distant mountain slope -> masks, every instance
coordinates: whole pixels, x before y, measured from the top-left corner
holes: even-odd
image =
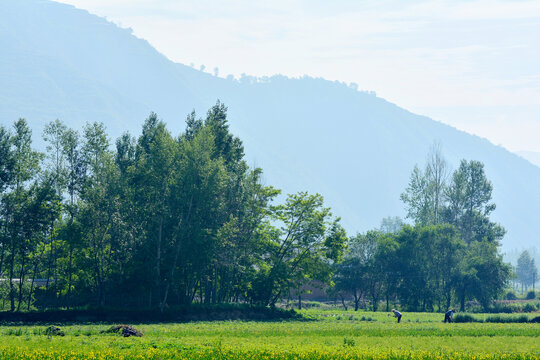
[[[533,164],[540,167],[540,152],[522,151],[520,151],[516,153]]]
[[[2,0],[0,8],[0,122],[7,125],[20,116],[26,117],[38,133],[47,121],[59,118],[78,129],[86,121],[100,120],[106,123],[111,133],[116,136],[127,130],[137,134],[145,117],[153,110],[177,133],[183,129],[185,116],[194,108],[201,114],[219,98],[229,106],[231,128],[244,141],[250,162],[265,169],[266,181],[289,192],[304,190],[322,193],[337,215],[341,215],[349,231],[362,231],[378,226],[382,217],[404,214],[399,195],[406,186],[410,172],[415,163],[423,163],[430,144],[439,140],[450,163],[456,167],[461,158],[482,160],[485,164],[488,177],[495,183],[494,199],[498,206],[493,217],[509,230],[503,244],[507,248],[535,245],[540,237],[540,169],[520,157],[481,139],[425,117],[413,114],[371,94],[359,92],[343,84],[312,78],[292,79],[280,76],[257,80],[246,76],[241,81],[221,79],[170,61],[144,41],[133,36],[129,30],[119,28],[103,19],[73,7],[44,0]]]

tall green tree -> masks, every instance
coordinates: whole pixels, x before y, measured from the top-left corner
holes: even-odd
[[[386,217],[382,219],[380,227],[380,231],[384,233],[396,233],[400,231],[401,229],[405,224],[401,218],[397,216],[393,217]]]
[[[31,132],[26,121],[21,118],[14,123],[14,131],[12,139],[13,173],[10,185],[11,190],[6,199],[7,234],[10,240],[9,249],[9,278],[10,290],[9,292],[11,311],[15,311],[16,291],[14,285],[14,281],[17,260],[20,260],[20,267],[21,271],[16,275],[24,275],[26,256],[27,233],[25,228],[28,224],[25,211],[30,199],[29,192],[29,186],[40,168],[40,163],[44,155],[32,149],[32,145]],[[19,285],[19,300],[21,297],[22,291],[22,287]],[[23,281],[19,277],[19,283]]]
[[[480,241],[484,239],[494,242],[499,243],[505,233],[504,228],[498,224],[491,222],[489,218],[490,214],[495,210],[496,205],[491,202],[493,186],[486,176],[484,170],[484,165],[478,161],[470,161],[462,160],[459,167],[453,174],[451,183],[447,189],[446,194],[448,204],[445,211],[445,218],[447,222],[456,226],[460,231],[464,240],[469,244],[474,241]]]
[[[521,285],[521,293],[528,289],[529,285],[534,287],[538,275],[538,271],[534,259],[532,258],[527,250],[524,250],[520,255],[517,261],[516,272],[517,278]]]
[[[454,275],[463,256],[464,244],[456,228],[446,224],[421,227],[405,227],[396,237],[399,247],[397,254],[400,279],[398,295],[402,304],[407,304],[412,310],[433,311],[437,305],[438,310],[442,310],[442,303],[447,308],[450,304],[452,295],[455,290]]]
[[[0,253],[0,274],[4,274],[4,261],[7,253],[6,250],[9,246],[10,240],[8,234],[8,214],[6,211],[6,191],[12,182],[14,162],[11,146],[12,140],[10,132],[0,125],[0,244],[1,248]]]
[[[57,119],[58,120],[52,121],[45,126],[43,134],[43,139],[45,140],[49,167],[52,174],[55,187],[58,195],[63,194],[66,177],[66,169],[64,163],[65,156],[64,147],[65,132],[68,130],[64,123]]]
[[[13,175],[13,170],[14,162],[13,155],[11,151],[11,145],[12,141],[11,134],[2,126],[0,126],[0,194],[4,194],[3,193],[6,187],[10,184],[11,178]]]
[[[511,275],[511,269],[510,265],[504,262],[501,255],[499,254],[495,243],[484,240],[471,244],[461,263],[461,270],[458,276],[457,282],[458,286],[457,292],[459,297],[461,311],[465,311],[465,302],[467,298],[475,298],[487,311],[491,303],[491,301],[501,294],[507,285]]]
[[[444,206],[444,196],[447,185],[447,180],[449,175],[447,163],[443,155],[440,143],[434,143],[431,147],[428,155],[425,173],[428,180],[428,185],[430,196],[432,199],[432,220],[433,224],[440,224],[442,221],[442,209]]]
[[[401,194],[401,200],[405,203],[407,212],[407,217],[414,220],[415,224],[426,225],[440,224],[443,220],[442,218],[443,208],[445,203],[444,198],[447,186],[448,168],[446,161],[443,156],[440,145],[436,143],[430,148],[424,170],[422,170],[416,165],[411,174],[409,183],[404,193]]]
[[[189,298],[195,283],[199,283],[205,302],[213,302],[216,296],[215,269],[212,261],[215,257],[217,249],[217,232],[221,224],[220,217],[224,202],[223,198],[225,190],[226,175],[222,159],[212,157],[215,146],[214,138],[207,126],[199,132],[191,141],[180,143],[180,153],[178,161],[178,171],[171,184],[172,204],[171,212],[174,225],[174,231],[171,236],[171,257],[166,258],[167,270],[164,285],[164,294],[161,303],[165,305],[170,287],[174,286],[184,295],[184,299]],[[184,265],[182,276],[188,282],[180,285],[173,280],[180,264]],[[181,250],[190,249],[189,253]],[[189,275],[185,271],[189,271],[193,274]]]
[[[150,248],[146,249],[148,258],[153,264],[152,268],[153,280],[147,278],[147,281],[153,281],[149,298],[161,307],[165,306],[162,301],[163,283],[163,255],[166,250],[165,242],[170,240],[170,230],[171,220],[170,216],[171,196],[171,188],[175,174],[176,150],[175,141],[167,130],[164,123],[158,119],[156,114],[152,113],[145,121],[142,134],[139,138],[136,149],[134,177],[134,186],[139,189],[135,196],[135,201],[141,211],[139,215],[144,223],[146,237]]]
[[[337,240],[334,233],[328,234],[329,224],[335,223],[331,219],[330,209],[323,207],[323,199],[321,195],[312,195],[302,192],[297,194],[289,195],[284,205],[279,205],[274,208],[274,218],[282,224],[279,228],[269,225],[267,230],[268,238],[265,251],[267,255],[266,266],[261,268],[254,282],[252,296],[253,300],[260,303],[273,305],[292,288],[298,288],[300,284],[317,279],[320,275],[324,273],[330,261],[338,261],[344,249],[346,238],[341,235]]]
[[[396,233],[385,233],[378,231],[369,231],[364,234],[359,234],[349,239],[348,246],[344,261],[337,266],[335,281],[336,291],[352,295],[355,309],[357,312],[361,299],[370,300],[374,311],[378,309],[380,299],[385,298],[389,307],[390,298],[394,296],[399,279],[397,269],[394,265],[397,261],[397,243],[394,238]]]
[[[114,184],[118,177],[118,173],[114,165],[113,157],[109,149],[110,144],[103,123],[94,122],[86,125],[84,129],[84,142],[82,148],[82,159],[86,167],[84,182],[81,193],[83,203],[80,208],[80,219],[85,245],[83,252],[84,256],[80,260],[88,270],[87,285],[92,287],[92,292],[95,296],[95,304],[105,306],[108,276],[111,270],[111,230],[117,209],[115,203]]]
[[[62,153],[65,160],[65,179],[67,194],[67,200],[63,207],[67,212],[67,221],[61,231],[62,237],[67,243],[67,250],[68,256],[66,269],[67,273],[64,292],[66,299],[66,305],[69,310],[72,303],[73,280],[74,268],[74,252],[80,250],[82,245],[82,236],[80,220],[76,217],[79,213],[78,199],[80,198],[86,174],[86,165],[82,154],[80,137],[77,131],[70,129],[65,129],[62,134],[61,144],[62,146]]]

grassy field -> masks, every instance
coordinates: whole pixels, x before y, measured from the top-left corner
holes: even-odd
[[[124,338],[118,335],[99,333],[111,326],[102,324],[61,326],[66,336],[47,336],[44,331],[47,326],[0,325],[0,359],[234,359],[434,359],[540,359],[540,324],[514,323],[484,323],[442,324],[442,314],[405,313],[401,323],[383,313],[307,310],[302,312],[309,321],[262,322],[209,322],[174,324],[134,325],[145,333],[142,338]]]

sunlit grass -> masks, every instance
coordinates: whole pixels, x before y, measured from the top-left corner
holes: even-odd
[[[146,334],[141,338],[125,338],[112,334],[100,334],[111,325],[103,324],[60,326],[67,336],[53,337],[45,335],[45,326],[33,326],[11,325],[0,326],[0,359],[183,359],[336,359],[540,359],[540,324],[500,323],[479,323],[443,324],[441,314],[405,313],[400,324],[384,313],[307,310],[302,313],[313,320],[305,321],[261,322],[243,322],[239,321],[186,323],[178,324],[134,324]]]

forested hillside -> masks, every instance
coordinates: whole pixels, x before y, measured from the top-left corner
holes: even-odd
[[[492,214],[493,219],[503,224],[508,231],[502,242],[505,248],[532,246],[538,242],[540,205],[540,168],[498,146],[427,118],[413,114],[370,93],[358,91],[355,86],[307,77],[296,79],[280,76],[258,79],[247,76],[237,79],[216,77],[181,64],[173,63],[131,32],[81,10],[46,0],[9,0],[0,2],[0,84],[0,123],[7,126],[20,117],[25,117],[36,134],[40,134],[47,122],[58,119],[81,132],[84,122],[101,121],[105,123],[112,138],[120,136],[125,129],[139,135],[141,122],[153,110],[165,121],[173,134],[181,133],[186,116],[194,109],[203,114],[219,99],[228,105],[231,130],[244,140],[247,163],[266,169],[263,180],[290,193],[306,190],[324,195],[327,202],[342,218],[343,225],[350,232],[363,231],[379,226],[381,218],[392,215],[406,216],[400,195],[406,186],[415,163],[422,163],[432,143],[439,142],[452,169],[458,169],[461,159],[476,160],[485,163],[485,172],[494,185],[493,197],[498,207]],[[44,150],[44,142],[37,136],[34,143]]]

